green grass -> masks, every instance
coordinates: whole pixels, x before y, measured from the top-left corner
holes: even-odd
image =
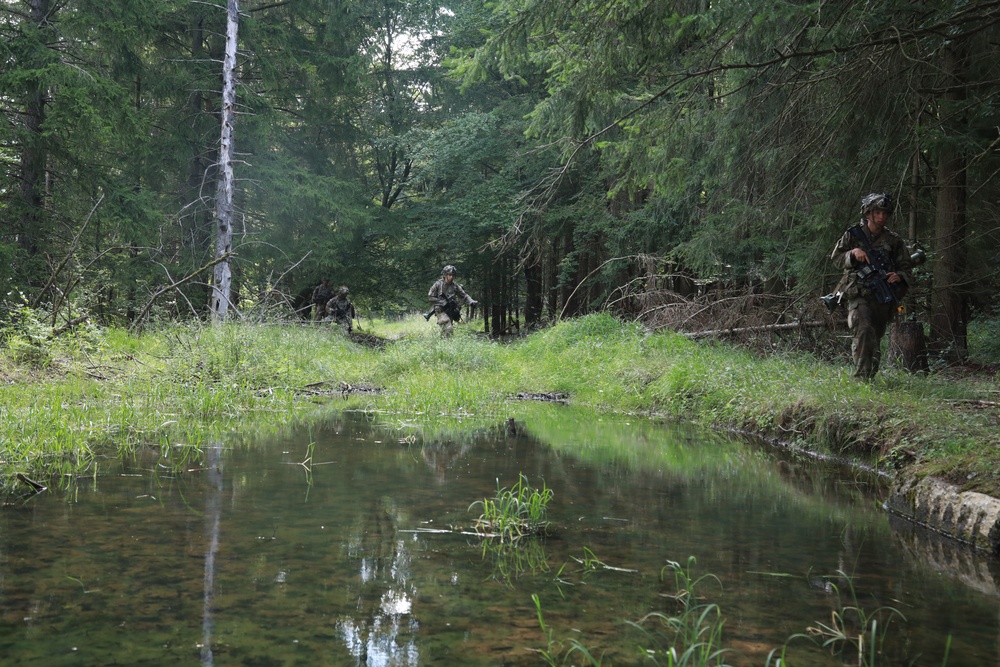
[[[483,511],[473,524],[473,530],[487,538],[497,538],[500,542],[515,543],[523,537],[544,534],[550,523],[546,520],[547,507],[553,496],[553,491],[543,484],[541,489],[531,487],[526,476],[521,473],[517,482],[509,488],[497,486],[497,492],[493,498],[486,498],[472,503],[469,509],[479,508]]]
[[[848,367],[832,365],[805,354],[757,355],[722,344],[695,342],[670,332],[654,333],[602,314],[567,321],[508,344],[482,338],[473,325],[460,325],[451,339],[441,340],[436,327],[415,315],[397,322],[364,321],[364,332],[393,341],[381,350],[353,343],[333,327],[279,324],[206,326],[170,325],[138,335],[90,327],[49,341],[35,322],[0,339],[0,477],[6,484],[15,472],[42,476],[88,474],[106,454],[128,455],[143,447],[199,446],[209,440],[225,441],[235,432],[250,434],[284,428],[337,406],[366,410],[385,419],[416,424],[428,438],[491,427],[526,410],[526,401],[511,400],[517,393],[567,394],[572,405],[592,411],[674,417],[705,425],[756,432],[800,446],[868,459],[878,465],[918,464],[925,471],[964,481],[965,486],[988,493],[1000,491],[1000,429],[996,428],[997,377],[961,378],[948,371],[923,376],[887,368],[871,384],[855,382]],[[342,386],[383,389],[341,400]]]
[[[713,581],[720,585],[718,579],[712,575],[695,576],[696,559],[692,556],[684,566],[676,562],[669,562],[660,574],[662,579],[669,571],[674,581],[676,611],[672,613],[652,612],[635,624],[646,637],[645,654],[653,664],[672,667],[723,667],[727,665],[725,658],[731,651],[723,647],[723,635],[724,619],[718,605],[705,601],[700,591],[706,581]]]

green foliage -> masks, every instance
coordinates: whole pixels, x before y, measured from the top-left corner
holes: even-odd
[[[474,522],[473,527],[476,532],[488,538],[498,538],[500,542],[514,543],[526,536],[544,534],[549,524],[546,519],[547,507],[555,492],[544,485],[540,489],[531,487],[526,475],[520,474],[517,482],[511,488],[501,487],[498,480],[496,497],[473,502],[468,509],[481,508],[482,512]]]
[[[967,29],[948,34],[960,44],[962,81],[992,87],[986,71],[998,61],[980,31],[994,32],[987,2],[914,14],[909,6],[849,4],[834,16],[806,3],[775,3],[763,14],[749,4],[724,2],[683,6],[610,0],[583,2],[503,2],[493,6],[496,25],[464,71],[470,81],[496,70],[514,80],[528,72],[541,77],[540,95],[530,115],[529,136],[563,147],[568,165],[561,173],[579,202],[606,195],[610,216],[575,217],[569,224],[576,246],[563,262],[585,254],[582,230],[592,223],[614,257],[642,252],[669,255],[702,276],[753,284],[765,279],[784,281],[805,292],[829,287],[830,269],[821,261],[839,232],[855,218],[858,194],[877,188],[892,189],[914,216],[917,238],[933,239],[933,189],[920,186],[909,200],[911,158],[917,149],[932,171],[939,151],[961,142],[963,155],[981,154],[987,135],[975,130],[994,105],[973,103],[955,128],[944,111],[933,119],[919,109],[950,108],[945,95],[924,95],[916,82],[940,79],[943,39],[927,27],[952,25],[957,11],[970,18]],[[996,284],[995,265],[976,256],[996,243],[972,243],[963,269],[977,273],[968,285]],[[989,194],[969,200],[970,228],[985,238],[995,235]],[[973,180],[991,192],[996,186],[996,166],[972,165]],[[529,217],[530,234],[543,239],[568,232]],[[595,188],[573,168],[580,163],[605,184]],[[550,210],[567,205],[555,188],[546,188]]]
[[[1000,363],[1000,315],[987,316],[983,315],[972,319],[968,326],[968,342],[971,358],[982,363],[993,364]]]
[[[633,625],[642,631],[647,639],[645,652],[654,664],[672,667],[697,667],[713,665],[720,667],[726,665],[725,656],[731,651],[722,647],[722,632],[725,621],[717,604],[703,602],[704,596],[698,592],[705,581],[713,580],[718,584],[718,579],[712,575],[695,576],[696,559],[692,555],[685,566],[671,560],[661,571],[661,580],[668,571],[672,574],[675,592],[672,597],[677,604],[677,612],[673,615],[660,612],[652,612]]]
[[[597,345],[613,344],[631,339],[641,329],[636,325],[623,325],[621,321],[607,313],[599,313],[560,322],[553,327],[542,331],[532,342],[538,349],[559,350],[572,347],[576,348]]]
[[[857,196],[868,189],[892,189],[931,255],[936,284],[962,284],[963,296],[990,308],[998,283],[992,204],[996,199],[996,28],[993,5],[981,0],[917,12],[904,3],[848,3],[838,12],[820,12],[814,3],[777,2],[762,13],[749,3],[635,3],[628,0],[362,3],[304,0],[255,7],[241,19],[235,276],[239,312],[257,315],[263,300],[280,296],[294,308],[323,275],[349,285],[364,311],[399,314],[424,301],[427,287],[443,262],[459,264],[467,286],[488,305],[523,313],[526,279],[539,282],[531,322],[617,306],[616,289],[637,279],[637,268],[621,258],[668,257],[682,269],[740,285],[784,284],[803,294],[828,290],[833,270],[822,260],[836,235],[855,217]],[[3,169],[0,176],[6,230],[0,242],[0,280],[16,278],[33,302],[54,304],[75,295],[99,325],[132,323],[154,294],[153,320],[197,319],[206,311],[206,266],[212,253],[222,6],[169,0],[152,3],[73,1],[53,6],[42,22],[12,8],[0,10]],[[933,224],[936,199],[928,177],[952,150],[967,157],[966,238],[953,246]],[[943,59],[953,49],[959,54],[965,102],[952,99]],[[965,253],[938,264],[952,246]],[[921,173],[910,176],[915,154]]]
[[[30,308],[24,295],[19,293],[17,302],[3,301],[3,317],[0,323],[0,346],[14,363],[35,367],[43,367],[51,363],[50,340],[52,330],[50,326],[39,319],[44,315]],[[9,299],[14,294],[7,294]]]

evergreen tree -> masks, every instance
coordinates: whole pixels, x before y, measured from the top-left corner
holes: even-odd
[[[874,189],[890,190],[916,208],[914,235],[935,249],[935,287],[939,296],[958,290],[951,302],[966,303],[970,283],[981,283],[996,270],[986,264],[965,261],[960,240],[943,227],[995,233],[985,207],[996,189],[988,135],[977,134],[978,119],[993,116],[997,89],[988,71],[994,67],[998,10],[992,2],[875,5],[849,1],[822,4],[779,3],[761,11],[745,3],[696,1],[640,4],[609,0],[580,2],[499,3],[495,15],[503,22],[465,70],[473,77],[494,69],[513,79],[526,69],[544,69],[546,94],[534,108],[530,130],[541,141],[561,143],[567,163],[596,152],[608,195],[632,201],[627,217],[654,233],[634,238],[658,241],[659,249],[631,244],[632,253],[651,251],[675,257],[704,276],[722,275],[742,283],[775,278],[806,292],[818,293],[834,269],[820,270],[832,240],[854,219],[858,197]],[[961,77],[940,85],[950,50],[961,51]],[[960,308],[939,303],[934,315],[957,326]],[[963,161],[947,158],[949,151],[980,156],[974,174]],[[961,196],[936,197],[937,191],[978,192],[979,203]],[[929,167],[912,183],[914,155]],[[956,90],[973,93],[974,101],[955,102]],[[945,325],[935,326],[937,337],[955,337]],[[929,226],[936,205],[938,230]]]

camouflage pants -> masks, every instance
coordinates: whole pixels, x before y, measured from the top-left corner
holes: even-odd
[[[346,333],[351,333],[353,328],[352,325],[352,319],[343,315],[335,315],[334,318],[335,323]]]
[[[881,357],[881,342],[894,312],[893,306],[879,304],[867,299],[863,299],[852,305],[848,315],[848,325],[853,334],[852,347],[852,355],[855,366],[855,378],[870,379],[878,373]]]
[[[437,324],[439,325],[442,337],[447,338],[452,335],[454,328],[453,320],[442,310],[436,313],[437,317]]]
[[[312,315],[313,317],[313,321],[318,322],[324,319],[327,313],[325,303],[313,303],[313,310]]]

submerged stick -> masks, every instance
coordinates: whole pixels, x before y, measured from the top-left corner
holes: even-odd
[[[34,493],[40,493],[48,489],[46,486],[29,478],[20,472],[19,472],[15,474],[15,478],[31,487]]]

